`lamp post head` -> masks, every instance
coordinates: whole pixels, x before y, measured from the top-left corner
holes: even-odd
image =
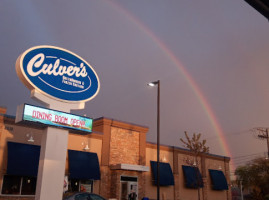
[[[151,82],[147,84],[148,86],[153,87],[159,84],[160,81],[159,80],[157,81]]]

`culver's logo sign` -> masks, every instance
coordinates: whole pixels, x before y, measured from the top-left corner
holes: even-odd
[[[100,84],[99,79],[95,71],[87,62],[77,55],[65,49],[52,46],[39,46],[28,49],[16,60],[16,69],[18,75],[23,82],[30,90],[35,89],[52,98],[63,101],[74,102],[82,102],[87,101],[95,97],[99,91]]]

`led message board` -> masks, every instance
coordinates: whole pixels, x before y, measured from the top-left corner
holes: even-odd
[[[81,131],[88,132],[92,132],[92,124],[93,120],[90,118],[85,117],[58,111],[40,107],[35,106],[26,104],[23,104],[17,111],[16,122],[21,122],[19,121],[28,122],[33,122],[40,123],[45,125],[58,127],[61,128],[66,128]]]

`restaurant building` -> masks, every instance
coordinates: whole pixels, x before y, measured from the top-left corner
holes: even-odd
[[[144,197],[151,199],[156,199],[157,195],[156,177],[157,157],[156,144],[147,142],[146,135],[148,131],[146,127],[103,117],[93,120],[93,132],[90,134],[81,134],[73,130],[69,132],[68,141],[68,149],[66,156],[65,180],[63,180],[63,190],[65,193],[71,191],[86,191],[98,194],[108,199],[128,200],[133,198],[138,200]],[[230,158],[211,154],[203,154],[198,157],[198,161],[196,162],[193,154],[189,150],[177,147],[161,145],[160,150],[160,198],[166,200],[188,200],[197,199],[200,194],[200,199],[207,200],[231,200],[229,163]],[[0,106],[0,200],[30,200],[34,199],[39,160],[40,148],[44,127],[40,127],[34,124],[28,125],[15,123],[15,117],[6,115],[6,109]],[[56,140],[54,146],[58,144]]]

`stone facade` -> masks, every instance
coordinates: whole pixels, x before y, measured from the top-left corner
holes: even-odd
[[[110,148],[110,165],[122,163],[130,164],[139,165],[139,132],[124,129],[120,128],[112,127],[111,131]]]

